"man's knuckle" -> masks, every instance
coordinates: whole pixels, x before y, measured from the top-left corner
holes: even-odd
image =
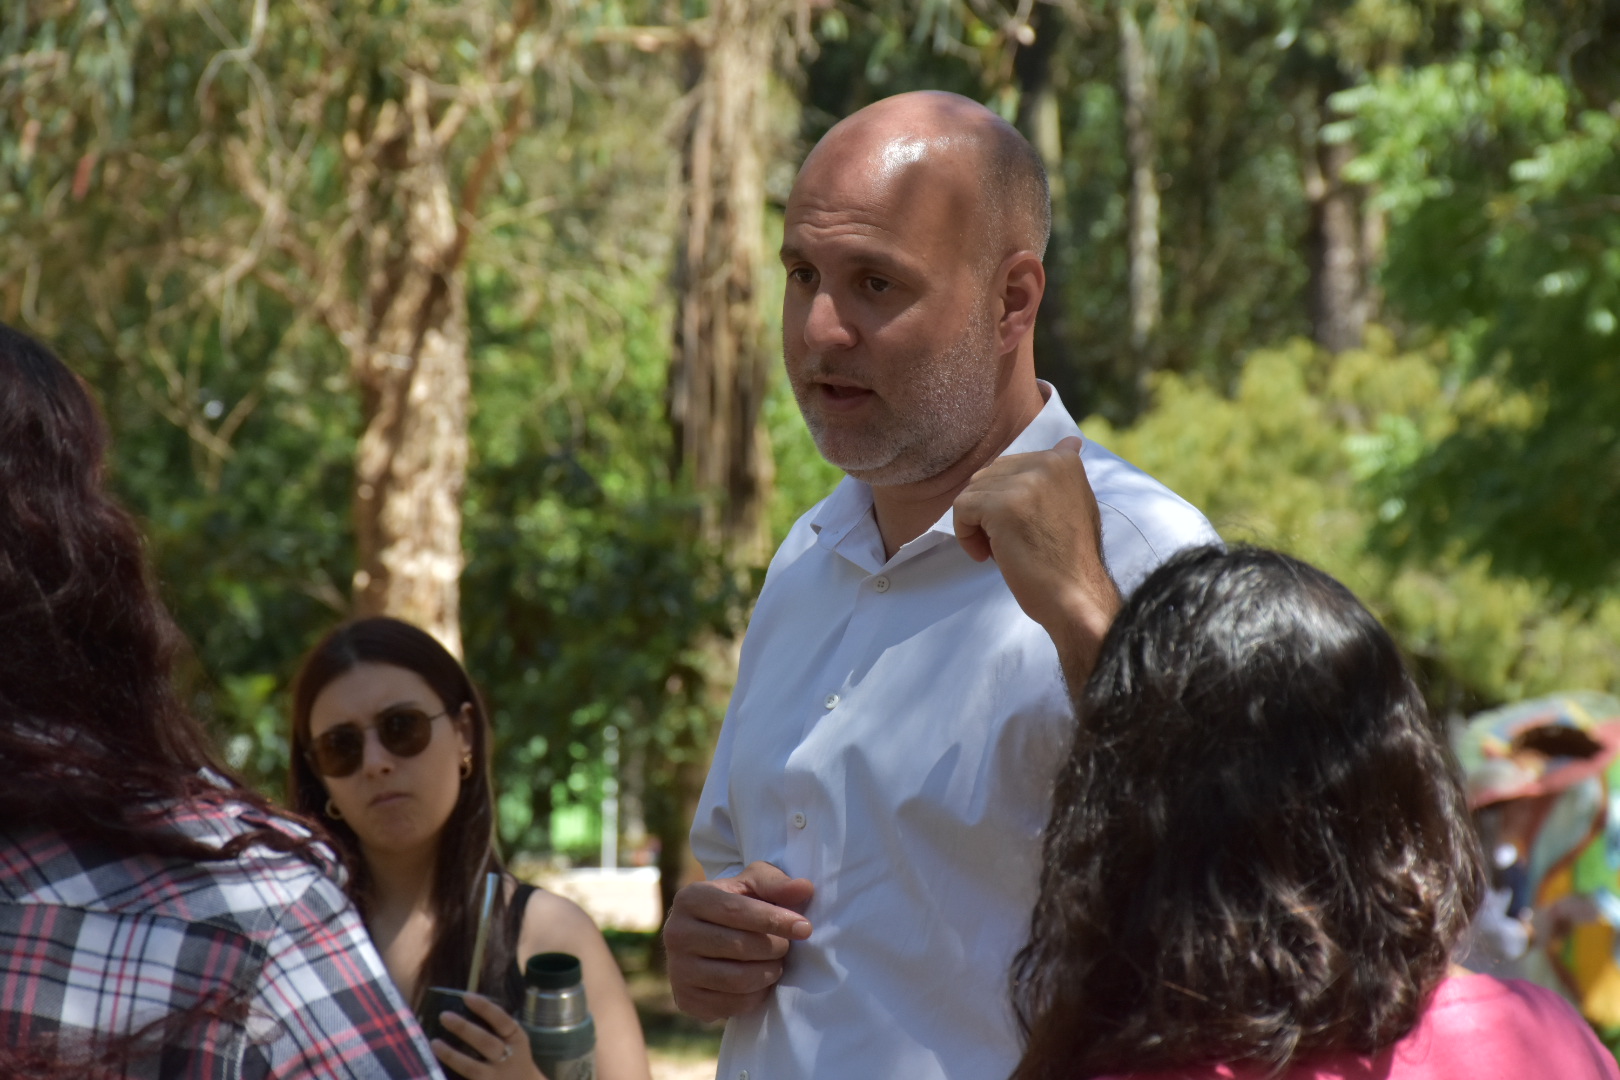
[[[733,957],[742,962],[756,962],[770,959],[772,955],[769,939],[762,935],[751,934],[737,937],[733,943]]]

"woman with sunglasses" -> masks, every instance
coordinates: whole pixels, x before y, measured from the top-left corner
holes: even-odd
[[[478,985],[482,994],[468,1001],[481,1026],[450,1012],[436,1019],[467,1051],[434,1039],[433,1051],[448,1068],[470,1079],[539,1077],[515,1016],[522,999],[521,965],[536,953],[574,953],[583,965],[586,996],[597,1027],[596,1068],[601,1080],[647,1080],[649,1071],[642,1031],[621,974],[598,928],[580,908],[560,896],[520,883],[506,871],[494,847],[494,806],[489,766],[489,727],[482,704],[462,665],[427,632],[397,619],[375,616],[338,627],[317,644],[303,661],[293,689],[291,799],[295,808],[319,818],[336,838],[351,872],[351,890],[395,983],[420,1014],[427,986],[467,986],[485,877],[499,872],[505,885],[496,900]]]
[[[284,1077],[370,1079],[440,1076],[425,1038],[393,985],[342,886],[333,854],[311,831],[232,776],[173,684],[172,669],[183,644],[149,574],[137,525],[105,490],[107,434],[96,405],[80,380],[43,345],[0,324],[0,778],[0,1078]]]

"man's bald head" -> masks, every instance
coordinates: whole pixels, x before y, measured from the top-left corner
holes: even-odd
[[[806,159],[801,177],[822,163],[837,168],[863,168],[879,181],[900,179],[901,174],[920,167],[934,180],[936,172],[963,185],[984,226],[982,261],[993,267],[1013,251],[1030,250],[1043,258],[1052,227],[1048,178],[1038,153],[1016,128],[980,104],[962,96],[940,91],[919,91],[888,97],[856,112],[831,128]]]

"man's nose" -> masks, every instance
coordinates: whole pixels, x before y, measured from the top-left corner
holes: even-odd
[[[805,344],[813,352],[850,347],[857,340],[853,329],[844,317],[836,298],[827,290],[818,290],[811,298],[806,316],[804,331]]]

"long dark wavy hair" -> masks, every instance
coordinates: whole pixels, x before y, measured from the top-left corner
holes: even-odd
[[[108,436],[100,413],[86,387],[49,349],[26,335],[0,323],[0,643],[0,827],[48,828],[126,854],[142,853],[205,860],[231,859],[253,844],[296,853],[317,865],[332,866],[306,833],[284,828],[287,816],[235,778],[175,689],[172,670],[184,640],[156,593],[135,522],[103,487]],[[163,820],[175,803],[246,805],[242,820],[254,826],[221,847],[182,835]]]
[[[1029,941],[1013,964],[1013,999],[1027,1048],[1013,1080],[1057,1080],[1227,1062],[1278,1071],[1317,1052],[1375,1053],[1411,1030],[1479,902],[1483,867],[1454,761],[1388,633],[1342,584],[1304,562],[1267,550],[1206,547],[1179,554],[1153,573],[1128,601],[1105,639],[1097,666],[1080,697],[1077,739],[1058,779]]]
[[[473,770],[461,783],[459,795],[439,840],[432,894],[435,917],[434,938],[424,961],[412,1006],[419,1011],[426,986],[462,987],[467,984],[486,873],[505,871],[495,844],[494,802],[489,765],[491,746],[487,717],[482,701],[461,663],[431,635],[406,621],[379,615],[338,626],[314,646],[304,658],[294,682],[288,800],[296,810],[319,817],[336,840],[350,873],[351,896],[365,916],[370,878],[357,835],[346,821],[326,816],[327,790],[309,760],[311,710],[318,695],[333,681],[361,664],[386,664],[416,673],[434,692],[453,716],[469,705]],[[497,895],[479,985],[484,993],[500,999],[513,953],[501,930],[506,924],[504,895]]]

